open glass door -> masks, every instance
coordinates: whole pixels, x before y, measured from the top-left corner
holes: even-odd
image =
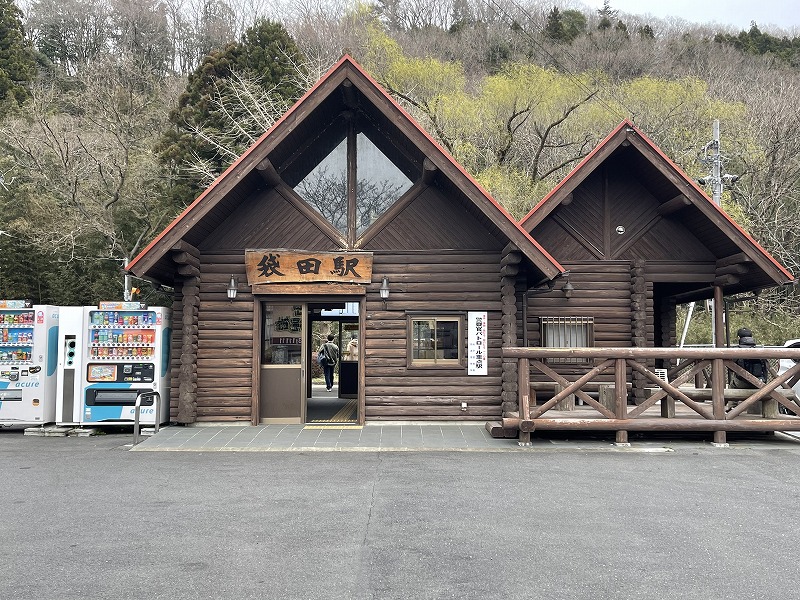
[[[262,307],[262,325],[259,417],[262,423],[305,423],[306,394],[305,379],[305,342],[304,329],[306,321],[306,308],[304,304],[263,302]]]

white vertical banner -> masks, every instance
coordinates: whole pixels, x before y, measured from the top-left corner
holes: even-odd
[[[488,312],[476,312],[470,311],[468,314],[468,375],[487,375],[488,351],[487,337],[488,333]]]

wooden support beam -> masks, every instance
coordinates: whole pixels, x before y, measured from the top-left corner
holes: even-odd
[[[727,286],[735,285],[740,282],[740,278],[733,275],[722,275],[724,276],[715,277],[713,284],[716,288],[721,288]]]
[[[516,276],[519,272],[519,266],[516,264],[508,264],[501,267],[500,271],[502,276]]]
[[[200,261],[198,257],[188,253],[189,252],[177,252],[172,255],[172,259],[176,264],[181,265],[189,265],[195,267],[199,269],[200,265]]]
[[[193,265],[183,264],[178,266],[177,273],[182,276],[191,277],[200,277],[200,269]]]
[[[658,215],[665,216],[671,214],[691,205],[691,202],[688,197],[682,194],[680,194],[661,204],[657,210]]]
[[[564,206],[571,204],[574,198],[573,194],[572,192],[567,195],[562,200],[560,204]]]
[[[717,267],[715,271],[715,277],[722,277],[728,275],[742,275],[748,273],[750,269],[746,264],[739,263],[739,264],[728,265],[723,267]]]
[[[744,253],[737,253],[724,258],[720,259],[716,262],[716,268],[718,269],[726,267],[732,265],[742,263],[750,263],[754,261]]]
[[[714,292],[714,345],[717,347],[723,347],[726,345],[724,316],[724,299],[722,287],[715,283]]]
[[[431,185],[436,176],[439,171],[438,167],[428,158],[425,158],[423,162],[422,182],[426,185]]]
[[[256,165],[256,170],[265,182],[272,187],[277,187],[283,183],[283,180],[269,159],[266,158]]]
[[[351,109],[356,109],[358,106],[358,99],[357,99],[354,87],[351,81],[345,79],[342,83],[342,90],[344,102],[347,107]]]
[[[199,258],[200,254],[199,249],[184,240],[179,240],[176,244],[172,246],[171,250],[175,252],[185,252],[191,255]]]

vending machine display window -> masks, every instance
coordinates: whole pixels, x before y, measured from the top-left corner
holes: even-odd
[[[93,364],[88,367],[87,381],[92,382],[102,382],[117,381],[117,365],[105,364]]]

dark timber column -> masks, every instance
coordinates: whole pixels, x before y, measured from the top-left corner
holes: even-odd
[[[644,262],[639,260],[631,261],[631,330],[632,334],[631,341],[633,347],[642,348],[647,347],[647,288],[645,274]],[[636,405],[641,404],[645,398],[646,379],[638,371],[632,374],[633,395]]]
[[[712,405],[714,418],[718,420],[725,419],[724,404],[724,390],[726,375],[726,369],[722,359],[714,359],[712,363]],[[722,287],[714,285],[714,312],[715,338],[714,342],[716,347],[725,347],[723,312],[724,300]],[[718,445],[727,445],[726,431],[714,431],[714,443]]]
[[[173,260],[180,265],[177,270],[183,276],[182,295],[182,307],[180,367],[178,377],[178,399],[177,422],[187,424],[196,422],[197,412],[197,359],[198,337],[198,321],[200,297],[200,269],[199,252],[183,242],[180,247],[173,248],[180,251],[173,254]]]
[[[517,312],[516,281],[522,256],[517,247],[511,243],[504,248],[501,260],[501,289],[502,311],[501,321],[502,331],[502,344],[504,346],[518,346],[517,325]],[[502,358],[502,408],[503,414],[519,411],[518,400],[518,360],[514,358]]]
[[[656,332],[657,338],[656,345],[662,347],[674,347],[677,342],[677,325],[676,304],[674,298],[660,298],[655,309],[658,319]],[[676,360],[661,359],[656,361],[657,366],[668,369],[676,365]]]

